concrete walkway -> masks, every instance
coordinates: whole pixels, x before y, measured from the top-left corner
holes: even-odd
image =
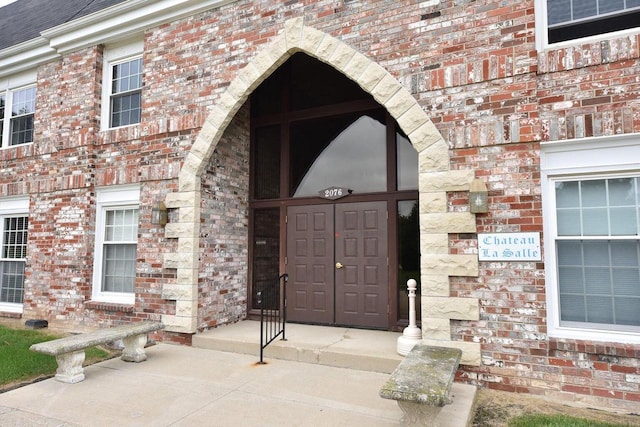
[[[396,403],[379,397],[378,391],[389,374],[306,362],[269,358],[266,365],[257,364],[258,354],[248,355],[223,351],[166,344],[158,344],[147,349],[148,360],[142,363],[129,363],[114,359],[85,368],[86,380],[77,384],[66,384],[50,379],[0,394],[0,426],[306,426],[399,426],[402,414]],[[439,417],[445,426],[460,427],[467,425],[475,391],[473,387],[454,384],[454,403],[445,407]],[[304,354],[313,354],[313,350],[300,350]]]

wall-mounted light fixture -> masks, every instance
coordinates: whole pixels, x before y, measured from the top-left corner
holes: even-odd
[[[488,212],[488,190],[484,182],[481,178],[475,178],[472,182],[470,188],[469,197],[470,213],[484,213]]]
[[[157,225],[163,226],[167,224],[168,220],[168,215],[166,206],[163,201],[158,201],[152,208],[152,215],[151,220],[152,224]]]

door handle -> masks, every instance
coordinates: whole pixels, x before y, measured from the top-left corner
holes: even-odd
[[[338,262],[335,265],[336,269],[341,269],[345,266],[342,263]]]

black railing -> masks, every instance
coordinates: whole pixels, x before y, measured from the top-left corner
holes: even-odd
[[[286,315],[286,286],[288,279],[288,274],[283,274],[276,281],[265,284],[257,293],[257,300],[260,307],[260,364],[264,364],[263,355],[265,348],[279,336],[282,335],[281,340],[286,341],[285,333]]]

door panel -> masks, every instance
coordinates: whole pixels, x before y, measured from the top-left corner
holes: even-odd
[[[388,328],[388,287],[386,202],[365,202],[347,204],[303,206],[289,207],[287,211],[287,271],[290,275],[287,290],[288,303],[287,318],[291,321],[364,327]]]
[[[388,324],[388,295],[387,232],[386,202],[367,202],[365,203],[343,204],[336,205],[335,235],[336,263],[342,263],[344,267],[336,270],[335,298],[336,302],[335,323],[343,325],[386,328]]]
[[[333,206],[329,205],[303,206],[289,207],[287,213],[288,218],[287,233],[287,270],[289,274],[289,280],[287,286],[287,319],[292,321],[329,324],[333,322],[334,290],[333,265],[334,254],[333,245]]]

